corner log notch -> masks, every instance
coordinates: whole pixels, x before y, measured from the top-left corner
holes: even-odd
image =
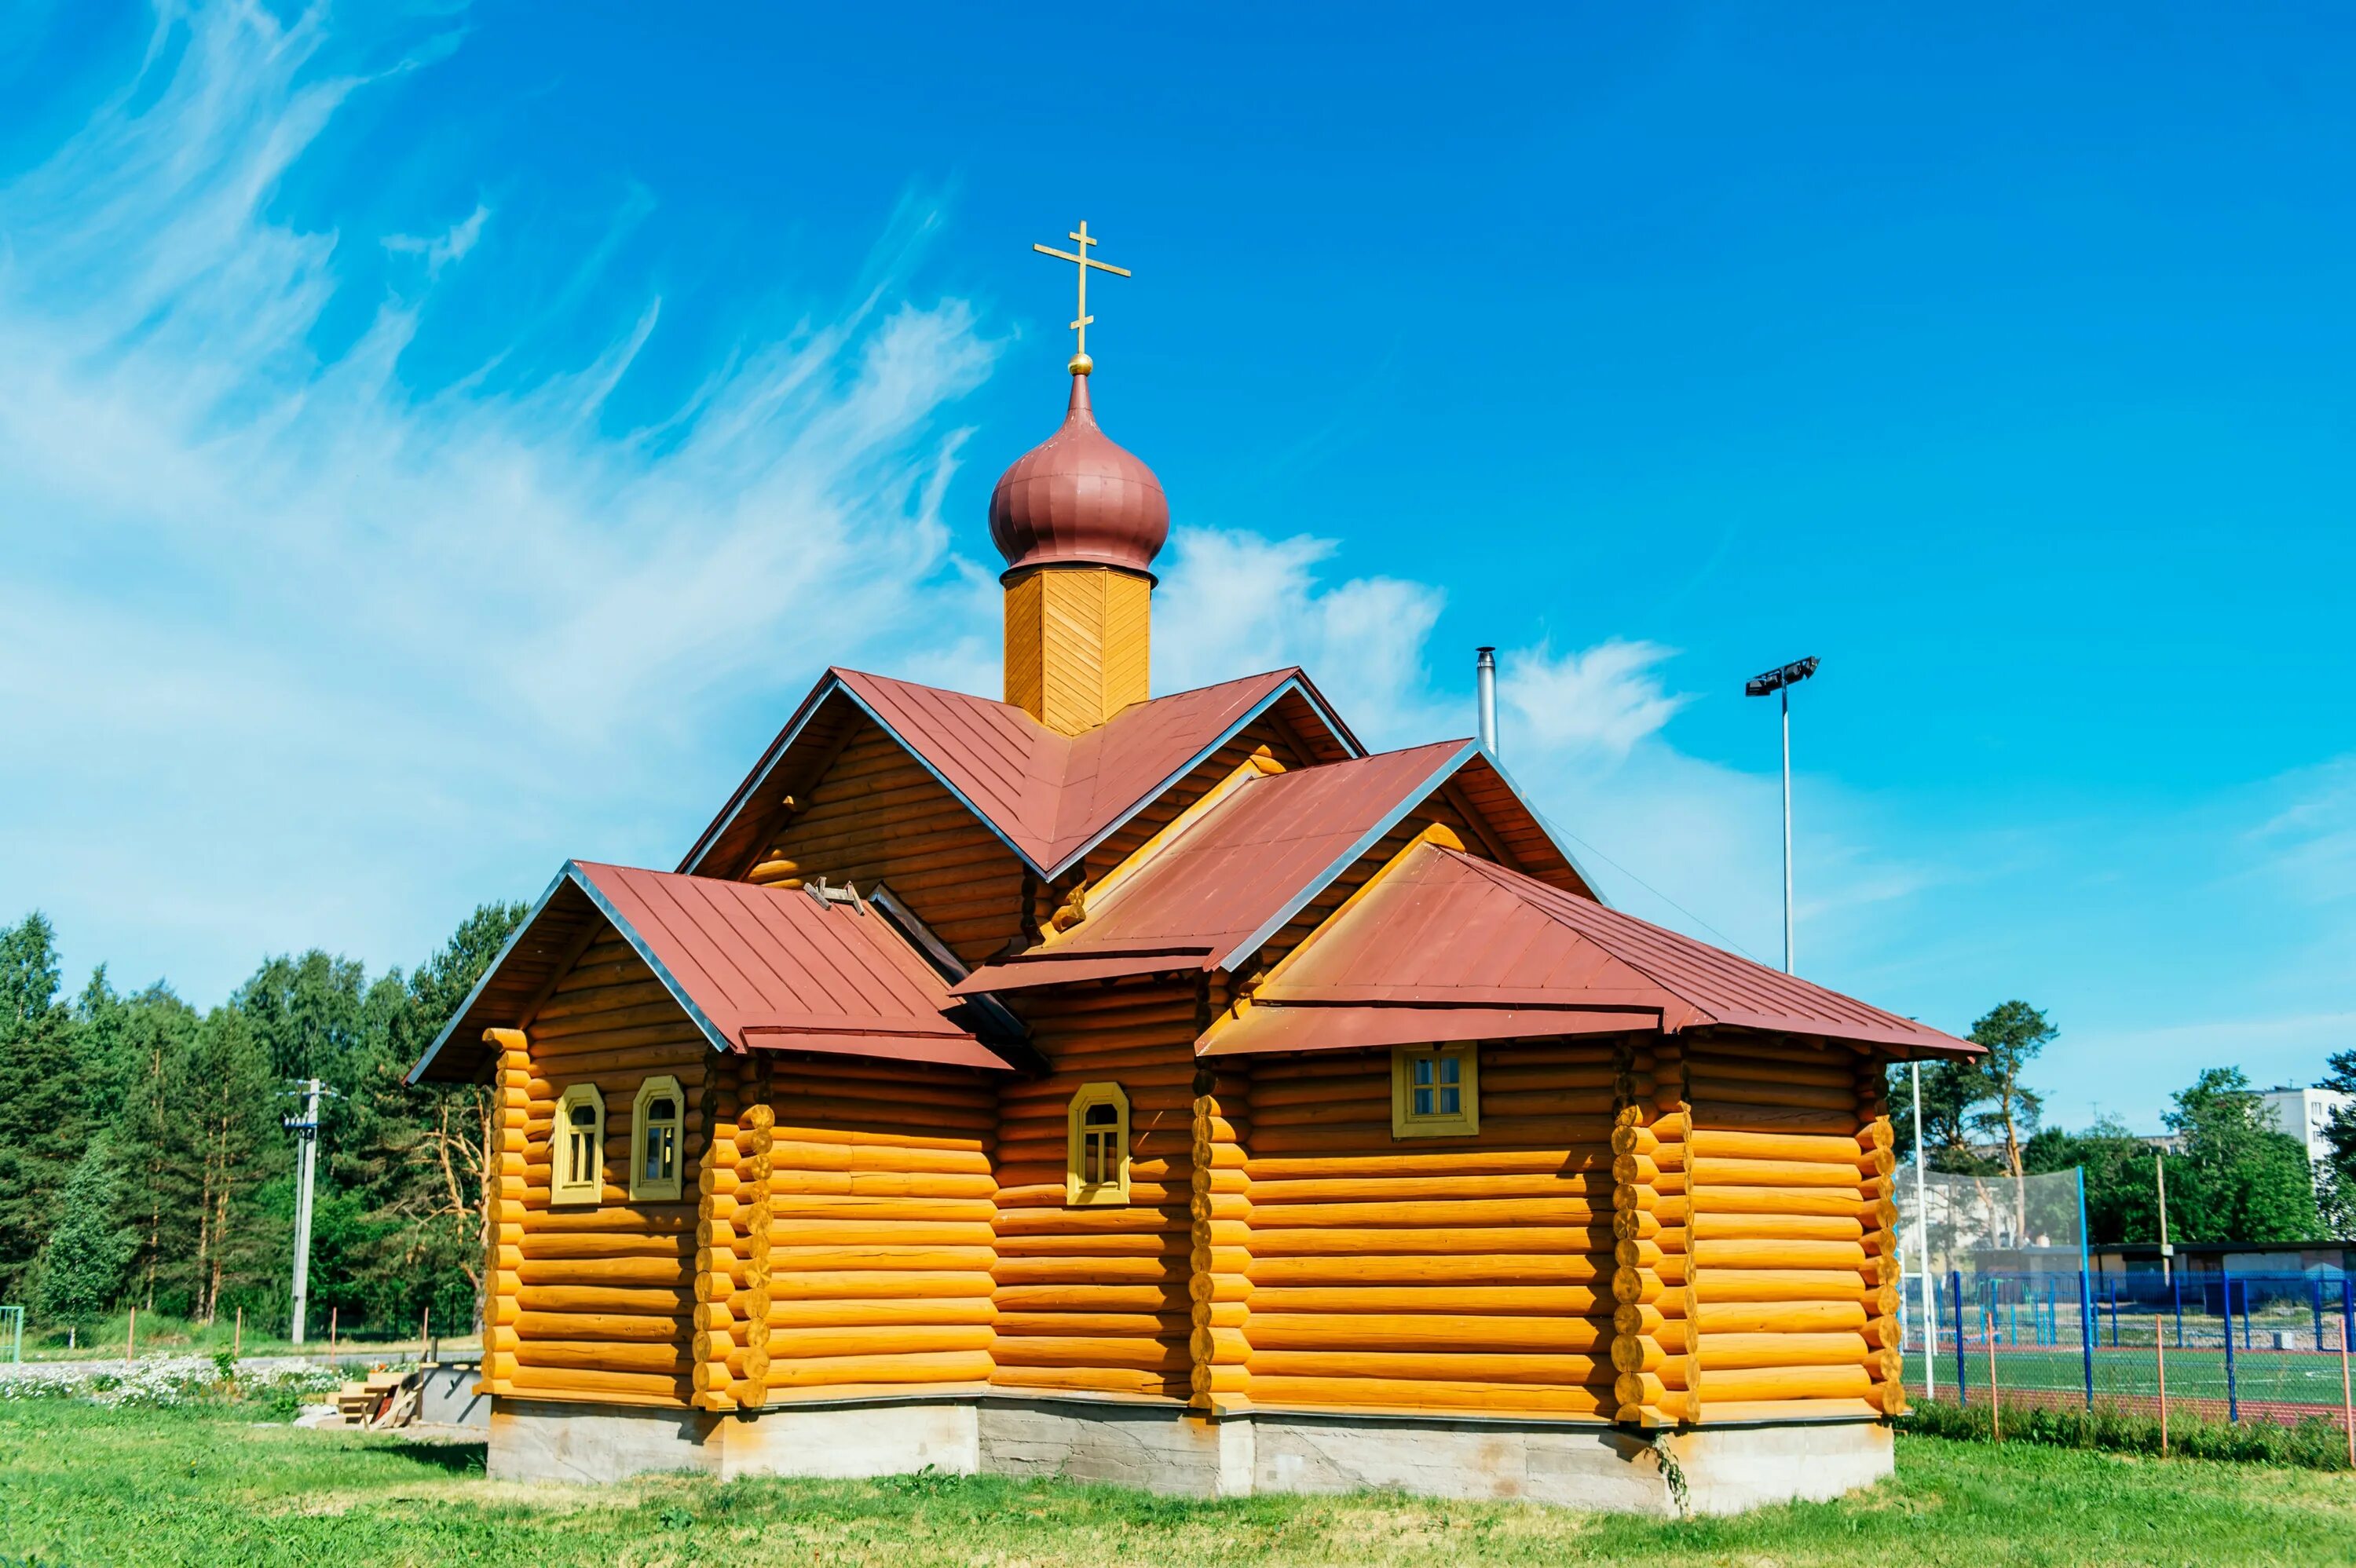
[[[751,1208],[739,1146],[739,1117],[744,1108],[739,1076],[744,1064],[716,1060],[705,1077],[702,1109],[709,1137],[697,1186],[700,1194],[696,1243],[694,1333],[691,1342],[692,1403],[699,1408],[719,1412],[740,1408],[735,1391],[737,1351],[751,1349],[738,1341],[736,1219],[739,1211]],[[760,1374],[766,1379],[766,1351],[761,1353]]]
[[[1198,1410],[1217,1411],[1248,1403],[1249,1388],[1250,1181],[1248,1168],[1249,1081],[1247,1062],[1228,1060],[1215,1068],[1205,1061],[1195,1070],[1193,1137],[1189,1291],[1192,1329],[1190,1339],[1190,1403]]]
[[[1670,1040],[1621,1046],[1612,1138],[1614,1267],[1612,1357],[1617,1422],[1647,1428],[1699,1421],[1701,1409],[1694,1295],[1690,1275],[1687,1142],[1691,1117],[1682,1048]]]
[[[739,1117],[738,1147],[743,1191],[753,1195],[737,1243],[744,1289],[741,1299],[731,1307],[742,1306],[744,1353],[734,1391],[740,1408],[757,1409],[767,1403],[772,1300],[770,1271],[774,1195],[773,1159],[774,1137],[773,1063],[765,1058],[755,1066],[747,1063],[747,1103]]]
[[[1865,1301],[1867,1363],[1872,1385],[1868,1401],[1883,1415],[1896,1417],[1907,1409],[1902,1379],[1901,1328],[1897,1314],[1901,1265],[1897,1251],[1893,1135],[1889,1116],[1885,1071],[1880,1058],[1861,1052],[1857,1061],[1858,1098],[1860,1116],[1860,1219],[1866,1229]]]
[[[527,1038],[520,1029],[496,1028],[484,1030],[484,1042],[496,1052],[486,1157],[483,1389],[494,1396],[512,1394],[519,1339],[518,1328],[527,1181],[525,1148],[530,1113],[530,1090],[531,1076]]]

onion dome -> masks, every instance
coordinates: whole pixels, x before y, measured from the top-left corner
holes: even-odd
[[[1087,368],[1076,359],[1066,421],[1055,434],[1015,462],[999,479],[990,504],[991,538],[1013,571],[1056,564],[1109,566],[1151,576],[1149,567],[1168,536],[1169,510],[1161,484],[1146,464],[1104,435],[1092,414]]]

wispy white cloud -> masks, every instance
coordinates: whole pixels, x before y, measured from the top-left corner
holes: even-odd
[[[2257,853],[2256,869],[2301,899],[2316,904],[2356,903],[2356,755],[2345,755],[2275,779],[2266,789],[2274,808],[2245,837]]]
[[[1613,638],[1583,650],[1571,650],[1558,656],[1545,642],[1508,656],[1513,679],[1502,686],[1500,695],[1532,747],[1541,752],[1591,752],[1609,757],[1622,757],[1639,742],[1658,733],[1690,699],[1665,691],[1659,668],[1675,652],[1651,643]]]
[[[439,273],[445,265],[464,259],[476,246],[491,212],[487,206],[478,203],[469,216],[438,235],[418,236],[397,234],[386,237],[381,243],[391,252],[421,256],[425,262],[429,278]]]
[[[0,523],[9,544],[0,583],[13,648],[0,667],[0,720],[16,738],[0,765],[9,795],[47,804],[0,827],[1,882],[38,892],[67,930],[107,929],[122,963],[215,992],[268,948],[316,939],[380,957],[420,951],[479,891],[532,885],[563,851],[628,852],[659,860],[753,738],[711,731],[728,701],[901,636],[926,648],[974,647],[978,605],[938,514],[963,435],[945,412],[988,373],[996,347],[965,302],[908,303],[905,272],[887,269],[834,315],[754,319],[691,396],[651,429],[614,431],[608,407],[662,325],[652,288],[572,368],[494,393],[477,378],[423,388],[404,375],[404,355],[464,269],[519,260],[483,207],[443,233],[376,241],[423,258],[424,283],[380,300],[349,347],[323,350],[325,313],[352,292],[344,238],[273,215],[290,170],[329,155],[321,134],[356,94],[391,91],[443,43],[391,48],[384,70],[331,69],[324,10],[283,26],[257,6],[166,10],[141,75],[45,160],[0,188]],[[916,209],[876,249],[904,268],[929,216]],[[478,345],[486,365],[519,347],[514,336]]]

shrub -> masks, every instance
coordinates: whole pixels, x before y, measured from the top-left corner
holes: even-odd
[[[2347,1436],[2336,1422],[2311,1416],[2294,1425],[2266,1422],[2228,1424],[2172,1413],[2169,1424],[2169,1453],[2196,1458],[2297,1466],[2322,1471],[2349,1468]],[[2002,1440],[2050,1446],[2157,1455],[2161,1451],[2158,1417],[2098,1403],[2092,1411],[2026,1406],[2004,1411]],[[1990,1415],[1985,1402],[1964,1408],[1944,1401],[1923,1401],[1913,1404],[1905,1419],[1908,1429],[1922,1435],[1965,1440],[1989,1441],[1992,1437]]]

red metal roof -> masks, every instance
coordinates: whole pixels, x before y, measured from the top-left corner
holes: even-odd
[[[953,988],[958,994],[1012,989],[1114,975],[1184,968],[1216,968],[1258,946],[1342,870],[1373,847],[1411,808],[1476,752],[1472,742],[1461,740],[1251,778],[1187,824],[1136,871],[1087,904],[1087,919],[1058,940],[975,972]]]
[[[748,811],[801,741],[821,749],[840,735],[840,724],[827,714],[844,710],[843,698],[873,716],[1043,877],[1058,876],[1096,843],[1152,801],[1262,711],[1280,710],[1328,761],[1355,756],[1363,751],[1299,669],[1280,670],[1158,698],[1128,709],[1077,738],[1058,735],[1011,704],[852,670],[830,669],[681,863],[680,871],[724,874],[755,839]]]
[[[1493,1038],[1659,1028],[1670,1033],[1710,1025],[1813,1036],[1919,1052],[1976,1055],[1980,1049],[1937,1030],[1615,911],[1471,855],[1428,844],[1419,848],[1278,965],[1240,1018],[1209,1030],[1200,1047],[1210,1054],[1373,1046],[1433,1039]]]
[[[627,940],[717,1050],[805,1050],[1004,1071],[1011,1065],[945,1013],[958,1005],[942,976],[883,915],[855,904],[826,902],[806,891],[576,860],[571,862],[412,1075],[445,1076],[434,1069],[445,1042],[456,1039],[465,1060],[485,1028],[526,1026],[525,1012],[555,973],[541,955],[552,944],[535,928],[552,920],[565,925],[566,946],[599,915]],[[529,973],[509,975],[511,955]]]
[[[1069,739],[1048,730],[1014,706],[855,671],[832,672],[913,752],[930,765],[1043,872],[1054,874],[1130,813],[1192,767],[1237,725],[1301,672],[1288,668],[1161,698],[1128,708],[1098,728]]]

